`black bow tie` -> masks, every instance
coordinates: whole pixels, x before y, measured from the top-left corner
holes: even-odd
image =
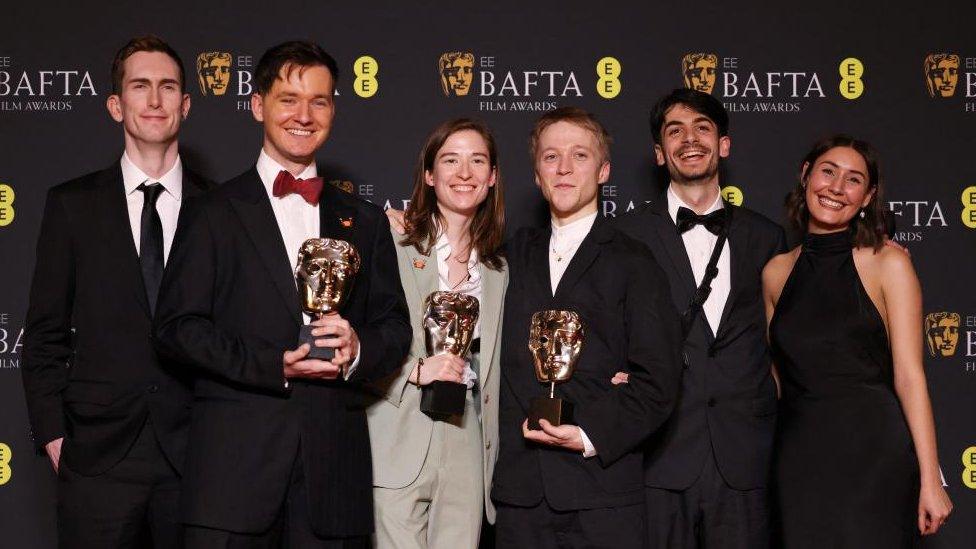
[[[683,207],[679,207],[676,218],[676,224],[680,235],[699,224],[703,226],[710,232],[716,235],[720,233],[725,223],[727,213],[724,208],[717,210],[705,215],[699,215],[687,208]]]

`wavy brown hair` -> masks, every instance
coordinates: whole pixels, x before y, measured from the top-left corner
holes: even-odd
[[[837,134],[817,141],[800,163],[800,172],[798,185],[787,196],[785,204],[789,221],[800,235],[806,235],[809,221],[809,213],[806,203],[806,188],[807,182],[817,160],[828,151],[836,147],[844,147],[852,149],[860,154],[866,165],[869,189],[875,191],[867,206],[862,209],[865,217],[856,216],[850,221],[849,229],[852,234],[854,245],[858,247],[871,247],[877,250],[883,245],[886,234],[886,225],[883,206],[882,193],[883,189],[877,152],[869,143],[845,134]]]
[[[404,214],[408,232],[400,243],[413,246],[422,254],[429,255],[438,237],[437,227],[445,222],[439,209],[434,188],[426,184],[425,174],[432,171],[437,154],[448,138],[457,131],[471,130],[477,132],[484,140],[488,149],[490,166],[495,172],[495,185],[488,188],[488,194],[475,213],[469,228],[472,249],[477,250],[480,261],[493,270],[500,270],[503,266],[504,225],[505,221],[502,178],[498,163],[496,143],[490,129],[483,121],[467,118],[460,118],[444,122],[432,131],[420,152],[414,171],[414,186],[410,202]]]

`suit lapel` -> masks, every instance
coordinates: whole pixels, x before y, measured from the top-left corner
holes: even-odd
[[[420,253],[415,247],[409,246],[409,254],[412,266],[411,270],[413,277],[413,282],[421,302],[432,292],[438,290],[438,273],[436,260],[434,257]]]
[[[684,243],[678,231],[667,210],[667,198],[663,195],[651,204],[650,211],[654,235],[660,244],[660,248],[664,250],[665,261],[660,261],[662,267],[669,268],[672,273],[672,280],[678,280],[684,299],[678,305],[680,313],[686,308],[696,289],[694,276]]]
[[[554,296],[555,300],[562,300],[569,296],[573,288],[586,272],[597,257],[602,244],[610,240],[612,233],[609,225],[604,219],[598,216],[593,226],[580,245],[566,269],[557,286]],[[547,260],[549,254],[544,254]]]
[[[482,299],[480,305],[480,334],[482,346],[479,381],[482,385],[488,377],[495,352],[501,310],[502,296],[504,292],[505,276],[504,271],[496,271],[489,268],[480,262],[477,267],[481,270],[482,279]]]
[[[231,197],[230,201],[256,250],[277,291],[282,299],[282,303],[297,324],[301,324],[301,305],[291,264],[288,257],[285,245],[265,189],[256,170],[252,169],[241,183],[241,187],[238,196]]]
[[[95,216],[95,218],[104,220],[102,241],[109,251],[108,257],[117,258],[116,266],[121,280],[129,280],[134,299],[138,302],[148,317],[150,313],[149,305],[138,254],[135,245],[129,217],[121,166],[117,164],[103,172],[97,201],[93,206],[95,211],[103,211],[102,215]]]
[[[730,291],[724,306],[717,332],[716,339],[720,338],[726,330],[727,321],[742,285],[740,280],[743,275],[743,262],[747,256],[747,252],[749,244],[749,226],[741,221],[741,216],[733,215],[728,237],[730,255],[729,259],[730,267]],[[734,211],[733,206],[726,202],[725,207],[729,209],[731,215]]]

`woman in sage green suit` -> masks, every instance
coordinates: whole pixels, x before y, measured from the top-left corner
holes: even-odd
[[[493,137],[484,122],[458,118],[441,124],[429,135],[418,159],[411,202],[405,214],[406,235],[394,233],[400,274],[414,332],[411,349],[400,370],[373,387],[378,395],[368,410],[373,467],[376,532],[375,545],[379,548],[475,548],[478,544],[483,513],[493,522],[495,513],[488,495],[497,449],[500,326],[507,276],[502,253],[504,234],[503,194]],[[481,307],[471,353],[463,359],[447,355],[427,357],[422,326],[423,302],[431,291],[458,291],[478,298]],[[421,387],[437,379],[468,384],[464,414],[433,418],[420,410]]]

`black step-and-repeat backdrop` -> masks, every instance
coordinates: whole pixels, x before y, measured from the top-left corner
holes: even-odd
[[[350,184],[356,194],[375,203],[402,208],[409,195],[411,170],[424,135],[441,120],[458,116],[481,116],[496,130],[507,192],[509,228],[544,220],[546,212],[533,182],[526,137],[533,121],[542,111],[573,104],[597,112],[615,138],[611,180],[602,190],[603,213],[619,216],[656,193],[663,179],[653,163],[647,113],[655,98],[677,86],[693,86],[718,96],[731,113],[732,153],[722,174],[726,197],[782,221],[782,198],[795,181],[798,161],[817,137],[842,130],[869,140],[880,150],[887,192],[885,199],[898,225],[894,238],[910,249],[925,292],[925,364],[937,424],[941,468],[957,511],[926,548],[973,547],[976,537],[976,227],[976,8],[967,0],[940,5],[923,1],[906,12],[886,2],[870,7],[809,2],[800,10],[788,3],[700,2],[416,2],[378,6],[374,3],[258,1],[97,5],[86,1],[70,7],[46,7],[24,0],[10,0],[0,12],[0,546],[15,548],[54,547],[54,476],[46,459],[33,452],[20,377],[24,315],[44,194],[49,186],[119,161],[122,131],[106,113],[112,55],[133,35],[154,32],[173,44],[184,60],[192,107],[180,139],[183,162],[213,179],[224,181],[255,162],[262,135],[249,110],[253,67],[266,47],[290,38],[313,38],[339,59],[341,70],[333,135],[319,155],[320,174]]]

